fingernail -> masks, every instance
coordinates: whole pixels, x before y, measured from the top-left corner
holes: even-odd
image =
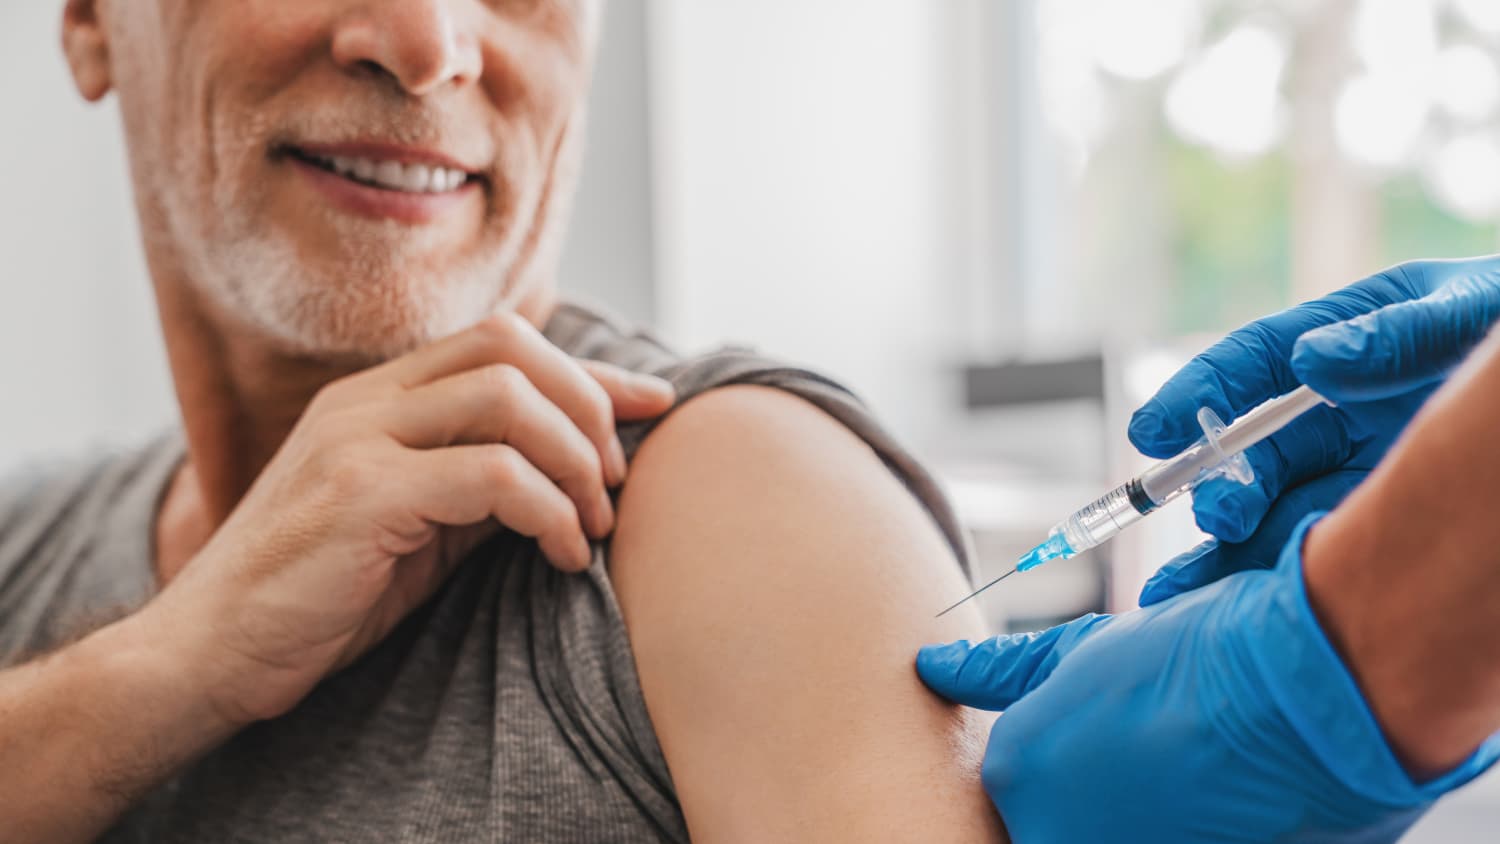
[[[593,555],[591,546],[582,536],[578,536],[575,540],[573,553],[574,567],[575,571],[582,571],[587,569],[591,565]]]
[[[608,534],[609,512],[601,505],[600,500],[596,499],[579,507],[580,508],[581,523],[587,537],[597,539]]]
[[[644,397],[653,398],[670,401],[675,398],[676,392],[674,385],[669,381],[654,375],[642,373],[632,373],[632,387]]]
[[[612,437],[607,447],[608,454],[609,486],[617,486],[623,482],[627,474],[628,464],[623,447],[617,435]]]
[[[596,511],[600,517],[598,538],[602,539],[612,532],[615,522],[615,515],[613,505],[607,493],[601,492],[596,503]]]

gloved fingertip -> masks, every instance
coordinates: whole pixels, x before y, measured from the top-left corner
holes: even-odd
[[[1157,575],[1149,579],[1143,587],[1138,597],[1138,604],[1142,607],[1148,607],[1169,599],[1179,593],[1172,585],[1170,578]]]
[[[1196,523],[1200,530],[1222,541],[1233,543],[1242,542],[1253,533],[1254,527],[1247,515],[1241,501],[1236,497],[1227,497],[1217,502],[1200,504],[1195,501],[1193,509]]]
[[[1159,572],[1151,577],[1143,587],[1138,602],[1141,607],[1145,607],[1160,603],[1196,588],[1196,584],[1191,576],[1185,576],[1178,569],[1170,572]]]
[[[1341,385],[1352,375],[1358,378],[1362,370],[1370,366],[1372,333],[1353,323],[1345,322],[1324,326],[1304,333],[1295,343],[1289,361],[1294,375],[1303,383],[1326,397],[1338,400]]]
[[[1170,578],[1168,574],[1159,571],[1151,576],[1142,587],[1138,597],[1138,604],[1142,607],[1146,607],[1162,601],[1170,597],[1172,593],[1169,584]]]
[[[1216,539],[1209,539],[1167,562],[1151,576],[1143,586],[1138,599],[1139,606],[1144,607],[1159,603],[1196,588],[1199,584],[1196,574],[1204,560],[1217,554],[1219,543]]]
[[[1134,413],[1127,427],[1127,437],[1135,448],[1145,456],[1159,459],[1173,456],[1200,435],[1195,433],[1184,442],[1185,435],[1180,429],[1180,421],[1169,414],[1159,398],[1152,398]]]
[[[945,697],[951,698],[956,689],[958,673],[972,647],[968,640],[959,640],[951,643],[926,645],[919,649],[916,659],[916,666],[919,677],[935,692]]]
[[[1369,330],[1368,320],[1357,318],[1316,327],[1301,334],[1293,345],[1293,359],[1300,357],[1309,363],[1318,360],[1348,361],[1360,359],[1364,356],[1375,333]]]
[[[1154,401],[1143,406],[1132,415],[1127,428],[1127,437],[1134,447],[1143,452],[1148,451],[1157,441],[1161,433],[1162,423]]]
[[[932,692],[954,703],[982,709],[999,710],[1008,706],[1025,693],[1029,683],[1037,673],[1037,663],[1049,652],[1058,632],[1001,635],[973,644],[966,640],[923,648],[918,652],[917,667],[919,676]]]
[[[1172,413],[1160,397],[1154,397],[1131,416],[1130,423],[1124,430],[1136,450],[1148,457],[1170,457],[1197,441],[1200,435],[1194,425],[1194,432],[1189,435],[1182,430],[1182,420]]]

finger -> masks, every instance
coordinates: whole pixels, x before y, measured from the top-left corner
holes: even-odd
[[[1334,509],[1367,475],[1366,470],[1339,470],[1307,481],[1289,489],[1274,503],[1253,534],[1243,542],[1233,543],[1210,540],[1172,559],[1147,581],[1139,597],[1141,606],[1152,605],[1208,584],[1240,571],[1274,567],[1283,548],[1302,519],[1311,513]]]
[[[1090,614],[1063,625],[1037,633],[998,636],[976,644],[963,640],[944,645],[931,645],[920,649],[916,661],[919,677],[936,693],[956,703],[981,709],[998,710],[1006,708],[1046,680],[1060,661],[1091,634],[1109,622],[1111,616]]]
[[[1274,501],[1287,489],[1309,478],[1320,476],[1341,467],[1352,457],[1355,446],[1343,415],[1331,407],[1319,406],[1309,411],[1274,435],[1246,450],[1245,455],[1255,476],[1250,484],[1243,484],[1227,479],[1214,479],[1200,485],[1193,491],[1193,508],[1198,525],[1204,531],[1227,542],[1242,542],[1251,535]]]
[[[1171,559],[1147,580],[1139,597],[1139,603],[1143,607],[1152,605],[1208,584],[1229,575],[1244,570],[1240,564],[1246,560],[1224,552],[1224,545],[1217,540],[1210,539]]]
[[[1500,316],[1500,268],[1455,278],[1425,298],[1394,304],[1356,318],[1308,332],[1298,340],[1292,354],[1292,368],[1299,379],[1335,402],[1355,402],[1377,400],[1409,392],[1444,378],[1485,337]]]
[[[437,553],[423,562],[405,558],[396,568],[386,599],[392,622],[397,621],[434,594],[472,550],[494,535],[500,527],[492,518],[479,523],[460,527],[450,527],[438,534],[437,541],[442,545]],[[379,629],[388,629],[381,623]]]
[[[604,388],[611,398],[616,418],[625,422],[653,418],[669,410],[674,404],[676,397],[675,387],[670,381],[653,375],[635,372],[598,361],[579,359],[579,365]]]
[[[580,571],[589,567],[593,555],[572,502],[557,486],[512,446],[491,444],[454,446],[449,448],[407,452],[412,465],[406,474],[413,497],[414,514],[429,523],[444,525],[471,525],[492,518],[519,534],[536,539],[543,554],[555,566],[566,571]]]
[[[1206,406],[1228,422],[1265,401],[1294,389],[1301,383],[1289,362],[1297,338],[1311,329],[1352,318],[1394,302],[1408,300],[1426,291],[1413,292],[1413,281],[1398,267],[1364,280],[1332,294],[1251,323],[1235,331],[1193,359],[1172,377],[1132,416],[1127,433],[1133,445],[1144,454],[1158,458],[1170,457],[1196,442],[1203,435],[1195,419],[1198,409]]]
[[[519,368],[550,401],[559,407],[597,448],[605,467],[607,481],[612,487],[624,480],[626,460],[615,431],[615,419],[610,395],[576,360],[556,346],[524,319],[514,314],[504,314],[486,320],[460,334],[392,362],[385,376],[409,389],[450,374],[502,362]]]
[[[546,398],[519,368],[500,363],[450,375],[398,395],[388,430],[394,438],[411,448],[439,448],[455,444],[503,443],[513,447],[570,496],[590,536],[605,538],[613,528],[613,509],[606,490],[601,459],[596,448],[561,410]]]

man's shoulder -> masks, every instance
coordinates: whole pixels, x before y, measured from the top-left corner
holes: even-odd
[[[102,446],[87,448],[71,454],[30,457],[0,471],[0,551],[16,543],[19,534],[29,535],[56,529],[76,519],[93,519],[99,526],[98,517],[104,512],[141,503],[142,496],[153,497],[181,455],[180,434],[172,432],[158,435],[148,441],[126,446]]]
[[[813,513],[852,520],[840,529],[857,532],[879,528],[865,520],[870,508],[894,508],[909,516],[942,503],[912,493],[912,479],[894,471],[895,455],[856,420],[851,421],[804,391],[781,384],[750,382],[727,384],[692,396],[669,414],[637,451],[621,500],[615,551],[627,557],[640,545],[679,544],[703,528],[712,532],[733,524],[762,526],[761,540],[768,543],[777,539],[776,526]],[[927,529],[942,528],[929,520],[917,519]],[[943,530],[930,530],[943,546]],[[787,535],[781,539],[793,542],[803,537]],[[954,570],[951,553],[942,555]]]
[[[5,471],[0,480],[0,666],[25,653],[43,651],[137,604],[150,588],[150,529],[156,500],[180,454],[176,439],[163,437],[141,446],[84,451],[74,456],[35,459]]]
[[[681,606],[720,607],[698,619],[712,626],[730,620],[737,613],[802,614],[839,595],[880,599],[884,589],[847,588],[850,580],[871,577],[888,585],[914,579],[922,582],[908,597],[926,594],[931,602],[965,590],[964,541],[945,523],[946,501],[920,484],[931,481],[904,452],[898,453],[799,393],[756,384],[736,384],[705,392],[679,406],[640,448],[620,498],[610,566],[637,648],[651,620],[666,620],[666,630],[701,614]],[[841,612],[830,611],[823,621],[836,619]]]
[[[688,816],[727,838],[793,839],[798,829],[820,838],[837,832],[819,825],[839,817],[853,824],[850,837],[879,837],[853,820],[883,812],[900,839],[927,824],[938,830],[984,826],[987,810],[968,770],[984,729],[936,703],[915,679],[912,658],[921,644],[983,634],[973,607],[934,620],[933,613],[967,589],[953,544],[888,460],[893,456],[817,405],[787,391],[742,384],[713,390],[687,402],[643,444],[621,495],[611,567],[648,707]],[[899,796],[940,781],[935,804],[897,812]],[[780,818],[767,807],[792,805],[807,810]]]

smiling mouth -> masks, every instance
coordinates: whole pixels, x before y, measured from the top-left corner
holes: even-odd
[[[481,181],[483,177],[457,169],[429,164],[356,156],[333,156],[316,154],[294,147],[284,147],[281,151],[284,155],[366,187],[406,194],[444,194],[456,191],[471,183]]]

